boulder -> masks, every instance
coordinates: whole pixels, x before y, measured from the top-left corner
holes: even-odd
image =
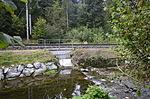
[[[46,66],[50,66],[54,64],[54,62],[50,62],[46,63]]]
[[[41,67],[41,63],[39,62],[35,62],[34,65],[35,68],[38,69]]]
[[[9,70],[9,68],[4,68],[4,73],[6,74]]]
[[[12,78],[19,77],[20,73],[21,72],[9,72],[6,74],[6,78]]]
[[[20,77],[25,77],[25,75],[24,74],[20,74],[19,78]]]
[[[41,68],[45,70],[48,69],[45,67],[47,66],[42,63],[41,64]]]
[[[42,68],[35,70],[34,74],[32,75],[35,76],[40,75],[44,73],[46,70],[44,69],[40,69]]]
[[[4,70],[0,69],[0,80],[3,80],[4,78],[3,71]]]
[[[72,70],[70,69],[64,69],[66,70],[61,70],[59,74],[64,75],[72,74],[71,73]]]
[[[29,68],[33,68],[33,65],[31,64],[27,64],[28,69]]]
[[[26,68],[23,70],[23,74],[26,76],[31,76],[34,72],[35,71],[34,68]]]
[[[13,67],[15,68],[11,68],[7,71],[10,72],[14,72],[14,73],[18,72],[17,69],[18,68]]]
[[[19,65],[17,69],[19,72],[22,72],[24,68],[24,66],[20,65]]]
[[[51,64],[53,65],[47,66],[47,68],[48,70],[57,69],[57,66],[55,64]]]
[[[80,71],[83,72],[90,72],[88,71],[90,70],[86,69],[81,68]]]
[[[15,78],[7,78],[7,80],[13,80],[17,78]]]

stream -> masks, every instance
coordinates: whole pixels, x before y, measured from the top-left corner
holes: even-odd
[[[61,69],[56,73],[49,76],[45,75],[38,76],[34,77],[27,77],[19,78],[14,80],[6,81],[0,81],[0,99],[62,99],[66,98],[68,99],[73,97],[74,96],[78,96],[84,94],[89,85],[92,85],[97,84],[95,85],[104,87],[104,89],[109,91],[110,95],[114,96],[118,99],[150,99],[150,90],[141,86],[139,87],[141,90],[142,96],[138,96],[137,93],[137,86],[135,86],[128,80],[124,81],[119,79],[115,79],[111,78],[112,76],[117,75],[121,75],[117,68],[112,67],[106,68],[98,68],[100,69],[93,68],[92,70],[82,69],[77,70],[72,68],[74,67],[71,61],[70,55],[71,49],[67,49],[69,50],[63,50],[51,51],[59,60],[60,67],[64,67]],[[128,79],[124,75],[122,79]]]

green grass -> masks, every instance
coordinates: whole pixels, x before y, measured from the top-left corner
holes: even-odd
[[[12,65],[25,64],[33,63],[38,61],[39,62],[45,63],[48,62],[53,61],[57,61],[57,60],[53,54],[46,50],[13,50],[13,51],[11,50],[9,51],[0,51],[0,67],[3,66],[8,67]]]

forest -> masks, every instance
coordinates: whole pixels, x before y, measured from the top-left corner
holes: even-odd
[[[76,39],[80,42],[97,43],[105,41],[110,41],[110,39],[108,39],[108,34],[111,34],[112,32],[110,24],[110,23],[107,22],[110,20],[110,14],[106,11],[103,9],[106,7],[110,7],[113,5],[111,0],[104,1],[102,0],[94,0],[96,1],[90,0],[29,0],[29,14],[31,14],[32,18],[32,34],[30,34],[30,39],[36,39],[34,40],[41,39]],[[12,36],[21,36],[21,38],[26,39],[26,8],[25,3],[21,2],[18,0],[11,0],[13,1],[15,5],[17,10],[14,10],[14,15],[13,15],[4,9],[0,9],[0,23],[1,21],[0,27],[0,31]]]

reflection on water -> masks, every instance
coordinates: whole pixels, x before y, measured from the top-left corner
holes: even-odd
[[[34,78],[31,77],[23,78],[16,80],[4,82],[0,82],[0,99],[55,99],[62,99],[63,97],[70,98],[74,95],[76,94],[77,95],[83,94],[88,86],[88,85],[92,85],[93,83],[89,81],[84,79],[85,77],[85,75],[78,71],[74,70],[72,70],[70,74],[68,73],[60,73],[63,71],[61,71],[55,75],[50,77],[51,76],[41,76]]]

